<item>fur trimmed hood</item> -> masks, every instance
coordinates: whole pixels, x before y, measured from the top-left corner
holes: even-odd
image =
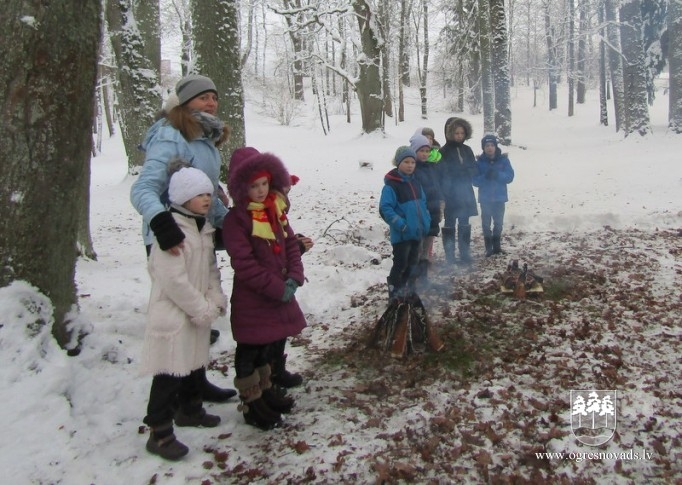
[[[447,141],[450,141],[454,139],[454,132],[456,127],[460,126],[464,129],[465,133],[465,141],[471,138],[473,134],[473,130],[471,124],[467,120],[457,117],[450,117],[446,122],[444,128],[444,134]]]
[[[283,189],[292,185],[292,180],[290,175],[280,158],[273,154],[269,153],[261,153],[256,149],[252,147],[243,147],[235,150],[231,157],[228,173],[227,185],[229,194],[232,198],[235,205],[241,206],[248,197],[249,180],[254,173],[263,170],[267,171],[273,176],[270,185],[270,191],[275,190],[283,193]]]

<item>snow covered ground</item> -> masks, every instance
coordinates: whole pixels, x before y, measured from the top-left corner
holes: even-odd
[[[148,430],[142,425],[150,380],[137,374],[149,287],[138,215],[127,201],[130,185],[119,137],[106,141],[103,154],[92,161],[91,229],[98,260],[78,262],[77,275],[82,320],[93,326],[78,357],[68,357],[54,344],[47,326],[49,302],[21,281],[0,290],[0,430],[0,467],[4,483],[354,483],[410,481],[420,483],[487,482],[681,483],[682,477],[682,362],[682,284],[682,137],[666,132],[667,98],[661,91],[651,111],[653,135],[624,139],[610,127],[599,126],[596,104],[576,106],[576,116],[532,106],[531,92],[521,88],[513,90],[513,146],[507,148],[517,179],[510,185],[503,245],[508,256],[484,259],[479,219],[472,218],[475,262],[471,270],[444,268],[439,243],[432,287],[421,294],[447,349],[440,354],[418,354],[398,361],[364,343],[386,305],[384,282],[391,265],[386,226],[378,216],[378,197],[393,154],[419,126],[431,126],[442,143],[443,122],[454,113],[441,111],[435,98],[428,121],[419,119],[418,96],[408,97],[408,122],[397,125],[389,118],[386,134],[359,135],[359,113],[348,126],[342,113],[331,117],[331,134],[323,136],[313,103],[288,127],[260,114],[255,98],[247,100],[247,144],[278,154],[301,180],[292,192],[291,222],[296,231],[313,237],[316,245],[304,258],[308,283],[296,293],[310,325],[289,347],[290,367],[306,376],[306,387],[290,391],[298,403],[284,428],[265,433],[245,424],[234,403],[208,406],[224,420],[217,429],[177,429],[177,435],[192,451],[179,463],[165,462],[143,450]],[[615,436],[601,448],[581,445],[570,430],[570,391],[579,389],[616,389],[618,420]],[[546,295],[523,302],[499,295],[499,277],[511,258],[522,260],[545,279]],[[212,349],[211,381],[231,387],[234,346],[226,317],[215,326],[224,332]],[[480,152],[481,116],[466,116],[474,126],[473,150]],[[225,290],[230,293],[231,271],[224,253],[221,262]],[[537,455],[546,452],[566,453],[565,459]]]

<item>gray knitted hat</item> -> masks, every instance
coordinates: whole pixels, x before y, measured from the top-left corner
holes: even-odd
[[[175,91],[178,97],[179,103],[182,105],[188,102],[195,97],[207,91],[212,91],[217,94],[217,90],[215,85],[211,79],[205,76],[195,74],[191,74],[181,79],[176,85]]]

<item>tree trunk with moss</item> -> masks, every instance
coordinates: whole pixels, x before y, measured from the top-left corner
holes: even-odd
[[[370,133],[379,130],[383,130],[382,118],[383,106],[382,79],[380,67],[381,52],[377,35],[372,26],[376,20],[375,16],[366,0],[353,0],[353,7],[356,14],[360,31],[362,52],[358,59],[359,71],[359,78],[356,84],[356,89],[360,106],[362,121],[362,129],[364,133]]]
[[[92,139],[91,134],[100,32],[101,1],[97,0],[50,2],[30,2],[11,0],[4,3],[0,23],[0,86],[0,107],[4,115],[0,130],[3,148],[0,152],[0,206],[3,215],[0,219],[0,286],[6,286],[16,280],[25,280],[50,298],[54,308],[52,333],[63,348],[71,348],[76,342],[70,324],[77,309],[76,286],[74,280],[77,251],[76,242],[80,207],[88,197],[88,191],[84,189],[89,167]]]
[[[194,72],[211,77],[218,91],[219,101],[218,117],[230,127],[231,133],[229,141],[221,151],[224,167],[228,164],[232,150],[245,145],[244,99],[242,77],[238,8],[239,4],[234,0],[193,0],[193,27],[196,59]]]
[[[142,141],[147,130],[153,123],[156,115],[161,107],[161,98],[158,74],[152,62],[145,57],[144,41],[135,21],[131,0],[108,0],[106,17],[112,45],[118,68],[118,96],[120,115],[119,121],[122,137],[128,160],[128,167],[131,174],[137,173],[144,161],[144,153],[137,148]]]

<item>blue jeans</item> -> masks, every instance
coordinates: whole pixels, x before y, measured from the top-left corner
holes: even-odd
[[[501,236],[505,211],[505,202],[480,202],[481,212],[482,230],[484,238],[499,237]],[[492,230],[491,227],[491,222],[492,224]]]

